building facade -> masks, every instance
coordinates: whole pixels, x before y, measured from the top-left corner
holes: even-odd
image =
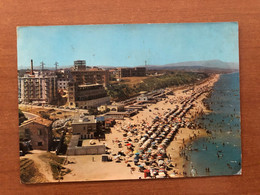
[[[103,86],[107,86],[109,81],[109,72],[108,70],[104,70],[96,67],[92,68],[86,66],[86,61],[82,60],[77,60],[79,61],[74,61],[74,66],[71,71],[71,74],[73,82],[80,84],[102,84]]]
[[[102,105],[97,108],[98,110],[99,111],[104,112],[109,111],[107,112],[112,111],[120,112],[124,111],[124,105],[122,104],[113,104],[111,105]]]
[[[86,61],[84,60],[78,60],[74,61],[74,70],[76,71],[85,70],[86,68]]]
[[[18,99],[20,104],[20,102],[27,103],[50,103],[55,100],[57,99],[57,77],[54,71],[35,71],[33,68],[33,60],[31,60],[31,70],[26,71],[25,75],[18,76]]]
[[[95,116],[79,116],[75,118],[72,123],[72,131],[73,135],[80,135],[80,138],[83,139],[90,139],[95,137],[94,135],[97,130],[97,122],[95,118]]]
[[[52,141],[52,131],[51,124],[52,126],[52,121],[38,117],[35,118],[30,120],[28,120],[26,121],[19,126],[19,136],[21,141],[31,140],[31,144],[33,149],[49,151],[51,147]]]
[[[116,73],[116,77],[118,78],[127,77],[137,77],[146,76],[146,68],[144,67],[137,67],[133,68],[118,68]]]
[[[57,81],[57,86],[59,90],[67,90],[68,88],[68,83],[71,81],[69,79],[63,78],[58,78]]]
[[[40,103],[50,103],[55,100],[57,99],[57,76],[55,75],[27,75],[27,74],[22,77],[18,77],[18,86],[19,88],[18,97],[21,102],[30,103],[35,103],[33,102]]]
[[[69,107],[75,107],[84,109],[88,109],[90,108],[99,106],[103,104],[109,104],[110,102],[110,98],[107,94],[105,89],[102,84],[82,85],[78,85],[75,83],[69,83],[68,94],[68,99]]]
[[[71,73],[70,69],[60,69],[60,70],[56,72],[57,78],[57,84],[58,90],[68,90],[68,84],[72,79]]]
[[[106,152],[106,146],[102,144],[102,145],[83,146],[79,146],[79,141],[81,141],[80,135],[72,135],[71,140],[68,146],[67,150],[67,154],[68,156],[73,155],[96,155],[105,154]]]

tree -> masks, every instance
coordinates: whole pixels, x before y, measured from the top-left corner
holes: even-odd
[[[46,112],[42,111],[44,112],[40,112],[41,117],[45,119],[49,119],[48,120],[50,119],[50,114]]]
[[[26,120],[28,120],[25,116],[23,112],[19,109],[18,111],[19,115],[19,125],[20,125]]]
[[[95,108],[92,108],[88,109],[89,114],[92,115],[97,115],[98,114],[98,110]]]

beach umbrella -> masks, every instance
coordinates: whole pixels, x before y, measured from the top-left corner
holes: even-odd
[[[150,173],[150,170],[146,169],[145,168],[144,173]]]
[[[172,173],[168,175],[170,176],[168,177],[172,178],[176,177],[176,174],[174,173]]]
[[[163,160],[159,160],[158,163],[159,165],[163,165],[164,163],[164,161]]]
[[[161,177],[165,177],[166,176],[164,172],[159,172],[159,176]]]
[[[121,156],[114,156],[114,159],[116,159],[120,157]]]

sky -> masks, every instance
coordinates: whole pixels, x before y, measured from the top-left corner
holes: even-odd
[[[81,25],[59,26],[42,26],[18,27],[17,30],[18,69],[29,68],[31,59],[33,59],[35,67],[39,67],[41,61],[45,62],[45,67],[54,67],[54,63],[58,62],[60,68],[64,66],[72,66],[75,60],[86,60],[87,65],[92,66],[106,66],[125,67],[123,66],[133,67],[143,65],[163,65],[173,63],[189,61],[220,60],[226,62],[239,62],[238,47],[238,23],[234,22],[225,22],[223,23],[183,23],[175,24],[171,23],[157,24],[127,24],[105,25]]]

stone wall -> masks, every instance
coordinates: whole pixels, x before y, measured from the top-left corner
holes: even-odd
[[[105,145],[96,145],[94,146],[90,146],[76,147],[78,146],[73,147],[69,147],[67,150],[67,155],[91,155],[104,154],[106,153],[106,149]]]

